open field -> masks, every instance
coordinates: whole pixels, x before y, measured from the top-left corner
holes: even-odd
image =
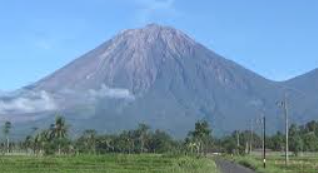
[[[90,156],[86,155],[80,156],[63,156],[59,157],[53,156],[44,157],[26,156],[0,156],[0,172],[7,173],[208,173],[216,173],[217,169],[213,160],[205,158],[197,158],[185,156],[145,155],[130,155],[112,154],[114,155]]]
[[[235,162],[239,163],[247,167],[249,167],[253,169],[257,172],[266,173],[318,173],[318,156],[310,155],[305,155],[301,157],[290,157],[290,161],[288,167],[285,166],[284,156],[280,155],[270,155],[267,159],[267,165],[266,169],[263,169],[263,160],[261,157],[257,156],[250,156],[240,157],[236,156],[230,158],[235,160]]]

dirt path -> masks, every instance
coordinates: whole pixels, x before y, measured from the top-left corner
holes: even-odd
[[[229,161],[223,160],[216,160],[216,163],[221,172],[222,173],[255,173],[255,172],[251,170],[240,165],[238,165]]]

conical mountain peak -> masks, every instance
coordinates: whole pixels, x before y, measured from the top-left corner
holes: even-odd
[[[155,23],[149,23],[151,24],[147,24],[144,28],[145,29],[165,29],[172,28],[167,26],[166,26]]]
[[[318,85],[314,83],[317,79],[313,73],[286,84],[272,82],[248,70],[233,62],[223,58],[212,51],[199,44],[182,32],[174,28],[155,24],[151,24],[142,28],[125,30],[110,40],[77,59],[58,71],[29,87],[18,97],[31,102],[22,109],[20,105],[18,111],[11,111],[13,103],[21,103],[20,99],[10,98],[9,103],[6,97],[1,103],[4,108],[12,113],[24,111],[29,115],[30,107],[35,110],[35,116],[42,116],[43,109],[49,113],[55,108],[68,115],[75,118],[80,117],[88,118],[89,122],[79,120],[76,126],[82,129],[99,128],[105,130],[120,130],[135,126],[139,122],[149,123],[152,127],[160,129],[169,129],[174,134],[184,135],[193,126],[193,122],[204,119],[208,120],[217,129],[223,129],[232,130],[245,128],[246,123],[262,110],[267,110],[263,113],[268,115],[269,124],[272,124],[274,131],[279,123],[277,120],[276,101],[281,99],[286,87],[305,91],[306,97],[315,95]],[[290,102],[299,113],[296,118],[304,119],[303,114],[317,115],[317,98],[306,98],[297,92],[289,97]],[[41,106],[34,107],[35,103]],[[49,106],[42,105],[47,102]]]
[[[209,78],[215,80],[222,85],[239,85],[242,89],[246,85],[240,77],[235,77],[234,69],[233,63],[224,59],[197,43],[187,35],[180,31],[171,27],[154,24],[150,24],[142,28],[134,29],[130,29],[122,32],[109,41],[105,43],[66,66],[52,75],[37,83],[35,87],[43,90],[56,92],[62,89],[81,90],[94,89],[99,88],[103,85],[119,88],[125,88],[137,95],[143,94],[148,92],[150,88],[154,87],[160,78],[166,77],[168,81],[160,82],[169,84],[173,80],[170,75],[174,75],[178,78],[182,79],[181,83],[193,80],[197,80],[193,73],[200,73],[202,77]],[[189,83],[183,85],[193,85]]]
[[[178,30],[168,26],[164,26],[156,24],[149,24],[142,28],[134,29],[127,30],[116,36],[114,40],[116,42],[124,41],[131,45],[137,46],[138,45],[144,47],[150,46],[159,42],[163,44],[167,44],[168,48],[175,49],[176,49],[176,43],[181,48],[185,46],[190,46],[196,44],[195,41],[188,36],[182,32]]]

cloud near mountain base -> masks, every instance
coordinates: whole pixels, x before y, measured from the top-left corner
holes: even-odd
[[[53,94],[43,90],[41,91],[24,90],[20,90],[15,92],[7,93],[0,93],[0,115],[7,116],[21,114],[28,114],[46,112],[62,110],[66,103],[70,103],[74,105],[83,103],[88,104],[96,102],[99,99],[115,99],[134,100],[135,98],[133,94],[127,89],[119,88],[111,88],[105,85],[101,85],[100,89],[90,89],[86,91],[79,91],[67,89],[64,89]],[[67,98],[63,103],[61,98]]]
[[[21,114],[32,113],[48,111],[56,110],[57,109],[57,105],[52,95],[45,91],[36,92],[32,91],[28,91],[24,92],[18,92],[21,94],[6,94],[6,96],[2,98],[0,98],[0,114],[4,115],[13,114]]]

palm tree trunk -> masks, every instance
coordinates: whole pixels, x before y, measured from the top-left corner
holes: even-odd
[[[96,143],[94,139],[94,147],[93,150],[95,156],[96,154]]]
[[[36,144],[34,142],[33,150],[35,156],[36,154]]]
[[[10,153],[10,140],[7,134],[6,141],[7,141],[6,145],[7,149],[7,153]]]
[[[60,157],[61,154],[61,130],[59,133],[59,140],[58,153]]]

